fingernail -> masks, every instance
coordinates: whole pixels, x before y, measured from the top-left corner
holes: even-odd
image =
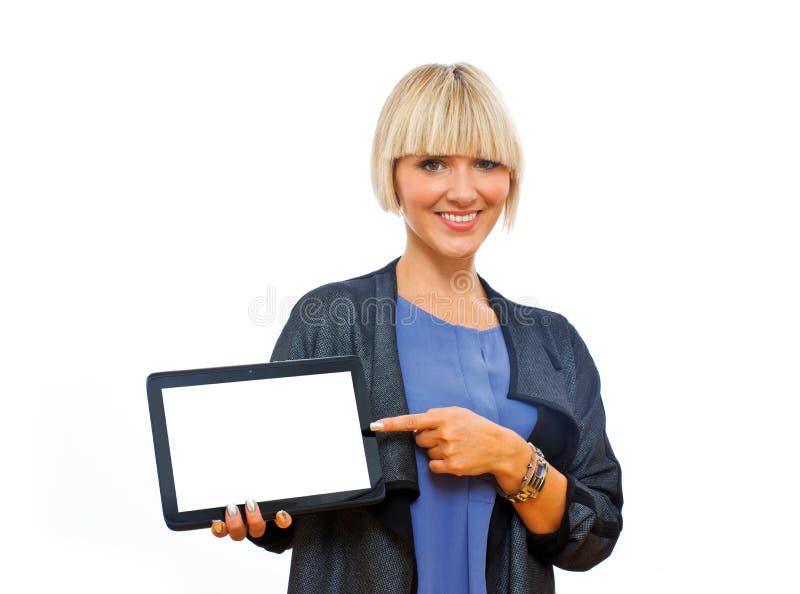
[[[379,422],[375,421],[377,422],[371,422],[370,425],[370,431],[380,431],[384,429],[384,427],[383,423]]]
[[[230,517],[235,517],[238,513],[238,507],[234,504],[229,504],[227,507],[227,512]]]
[[[252,499],[248,499],[246,500],[246,504],[247,510],[251,513],[255,511],[255,501]]]
[[[281,522],[285,522],[287,519],[287,514],[285,511],[281,510],[276,513],[276,519],[280,520]]]
[[[219,520],[214,520],[212,523],[212,531],[217,534],[222,534],[223,530],[223,522]]]

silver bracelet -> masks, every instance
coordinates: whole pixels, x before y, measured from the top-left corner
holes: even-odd
[[[529,443],[533,451],[533,455],[522,481],[520,490],[514,494],[507,494],[498,487],[496,489],[498,493],[508,500],[514,503],[520,503],[531,499],[535,499],[544,487],[548,466],[548,464],[541,450]]]

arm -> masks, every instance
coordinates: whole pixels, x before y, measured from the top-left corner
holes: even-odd
[[[571,459],[564,461],[566,468],[550,468],[544,488],[536,499],[512,506],[528,530],[528,547],[531,554],[565,569],[586,570],[609,555],[620,532],[622,499],[618,465],[605,435],[605,418],[599,392],[599,376],[585,345],[569,325],[570,348],[574,353],[574,381],[569,380],[571,397],[579,430],[577,449]],[[427,449],[431,472],[473,476],[491,473],[506,492],[517,492],[531,454],[526,442],[511,430],[500,426],[464,407],[433,408],[423,413],[380,419],[372,426],[375,431],[416,431],[416,445]]]
[[[544,485],[536,498],[520,503],[513,503],[513,508],[529,532],[535,535],[546,535],[557,532],[562,523],[565,512],[568,480],[562,473],[551,464],[548,464],[547,477]],[[531,449],[527,442],[512,431],[506,429],[508,445],[505,449],[510,454],[500,459],[493,473],[499,486],[505,493],[512,494],[519,491],[523,474],[531,457]]]
[[[580,571],[589,569],[609,556],[618,539],[622,526],[621,508],[623,503],[620,466],[613,452],[605,431],[605,414],[600,392],[600,380],[598,372],[585,344],[573,326],[567,324],[570,349],[574,366],[574,378],[570,390],[579,430],[577,449],[568,467],[561,469],[566,481],[566,511],[557,532],[545,536],[528,535],[529,551],[563,569]]]

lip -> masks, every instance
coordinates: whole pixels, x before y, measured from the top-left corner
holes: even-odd
[[[477,211],[474,210],[470,211],[443,211],[435,213],[437,217],[441,221],[448,227],[456,231],[469,231],[475,226],[482,215],[482,211]],[[470,214],[474,212],[477,212],[476,216],[470,221],[464,222],[457,222],[449,220],[442,216],[443,213],[461,216]]]
[[[475,212],[481,213],[479,212],[482,212],[478,209],[471,209],[473,210],[455,211],[437,211],[437,215],[442,213],[454,215],[459,216],[463,216],[471,214]]]

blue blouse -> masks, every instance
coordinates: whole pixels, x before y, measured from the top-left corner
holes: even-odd
[[[451,324],[398,296],[396,322],[398,352],[409,413],[419,413],[435,407],[458,406],[465,407],[490,420],[513,430],[527,440],[537,420],[537,409],[526,403],[507,398],[510,371],[508,355],[500,326],[481,331],[473,328]],[[485,564],[488,529],[495,498],[495,481],[491,475],[471,477],[432,473],[429,469],[427,451],[417,447],[416,458],[419,478],[420,496],[411,506],[411,511],[418,576],[418,594],[449,592],[486,594]]]

